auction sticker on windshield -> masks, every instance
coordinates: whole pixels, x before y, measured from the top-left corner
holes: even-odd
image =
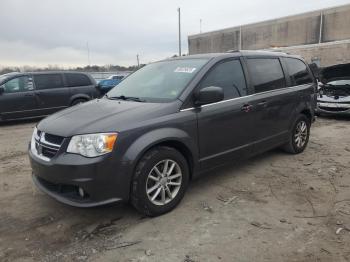
[[[189,67],[177,67],[174,72],[181,73],[193,73],[196,69],[197,68]]]

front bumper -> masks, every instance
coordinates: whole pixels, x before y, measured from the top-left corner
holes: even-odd
[[[32,178],[37,187],[52,197],[59,201],[72,206],[81,207],[90,207],[102,205],[124,200],[128,200],[130,185],[130,177],[128,174],[128,164],[121,162],[115,160],[112,154],[94,158],[86,158],[79,155],[64,153],[59,154],[49,161],[45,161],[32,152],[29,146],[29,157],[32,170]],[[83,197],[79,192],[80,187],[84,192]]]
[[[65,185],[69,191],[61,191],[63,184],[56,184],[48,182],[33,174],[32,177],[34,184],[42,191],[54,198],[58,201],[72,206],[79,207],[91,207],[103,205],[120,201],[123,199],[117,198],[112,198],[101,201],[89,201],[87,197],[81,197],[78,193],[77,186],[71,186],[70,191],[68,185]]]
[[[332,101],[333,102],[323,101],[318,101],[317,104],[316,110],[315,110],[317,114],[332,115],[350,115],[350,103],[340,103]]]

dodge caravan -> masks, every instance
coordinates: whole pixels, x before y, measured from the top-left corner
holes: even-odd
[[[66,71],[62,72],[48,71],[50,72],[16,73],[11,73],[0,76],[0,122],[9,120],[29,118],[40,117],[48,115],[73,105],[79,104],[100,96],[99,92],[96,88],[96,82],[89,74],[74,72],[70,72]]]
[[[195,55],[166,60],[149,64],[129,76],[102,98],[63,110],[44,119],[35,127],[29,147],[29,155],[35,184],[44,192],[61,202],[78,207],[91,207],[119,201],[130,201],[135,208],[146,215],[155,216],[171,211],[182,199],[190,181],[212,168],[258,154],[279,146],[293,154],[301,153],[307,146],[316,103],[316,81],[308,66],[301,58],[281,53],[257,51],[239,51],[228,53]]]

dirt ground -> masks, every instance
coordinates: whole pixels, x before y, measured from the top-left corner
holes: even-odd
[[[185,197],[178,207],[172,212],[157,218],[145,218],[126,204],[121,204],[89,209],[73,208],[57,202],[35,188],[31,180],[31,171],[26,151],[35,122],[23,122],[0,125],[0,261],[205,261],[350,261],[350,119],[319,118],[312,128],[310,142],[306,151],[299,155],[288,155],[279,150],[274,150],[235,166],[228,166],[211,172],[203,178],[192,182]]]

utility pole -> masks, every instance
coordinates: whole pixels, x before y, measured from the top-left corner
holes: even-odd
[[[138,68],[140,68],[139,55],[138,53],[137,56],[136,54]]]
[[[200,19],[200,33],[202,33],[202,19]]]
[[[87,42],[87,52],[88,62],[88,66],[90,66],[90,53],[89,46],[89,42]]]
[[[178,22],[179,38],[179,57],[181,57],[181,11],[179,7],[178,10]]]

